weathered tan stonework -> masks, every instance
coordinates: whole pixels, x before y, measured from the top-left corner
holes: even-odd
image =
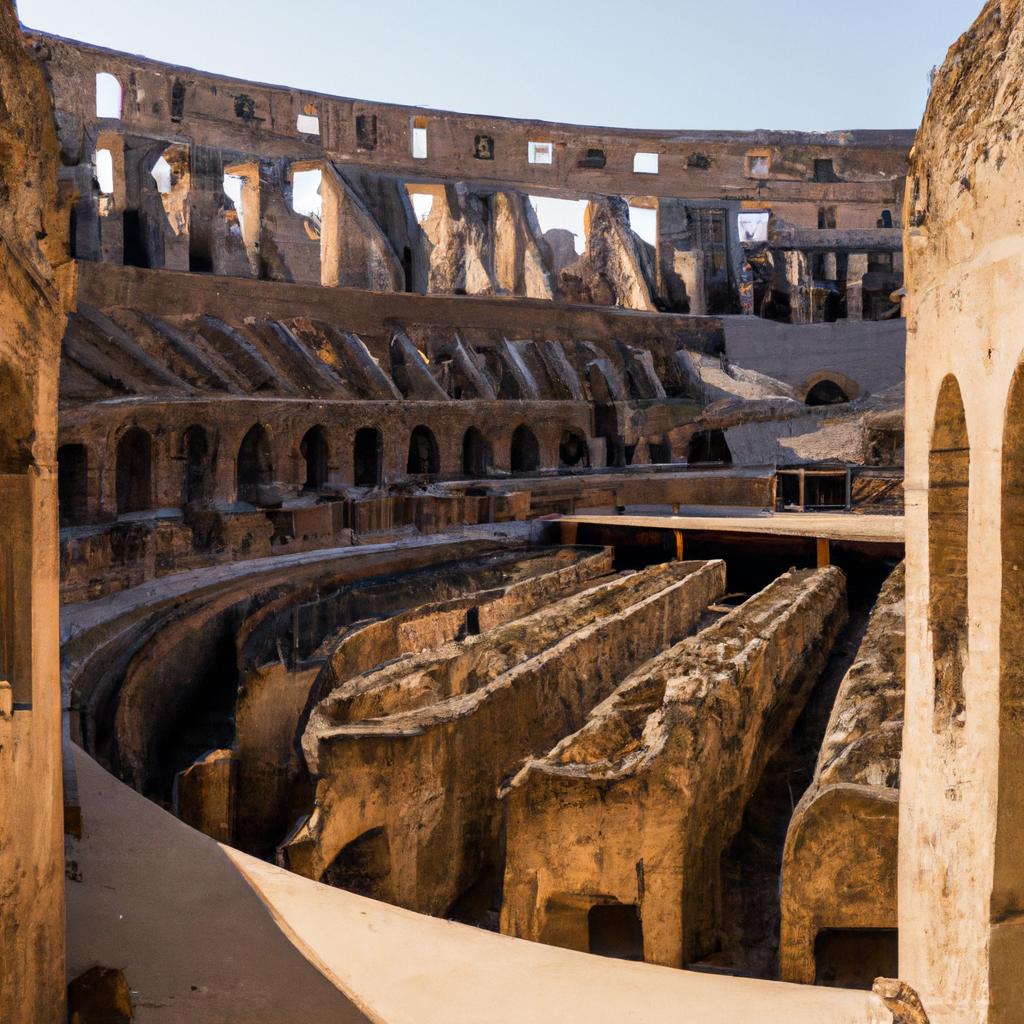
[[[812,984],[827,965],[816,963],[815,944],[824,931],[868,930],[879,946],[875,959],[868,954],[871,935],[859,935],[861,963],[848,964],[844,982],[872,980],[865,975],[885,972],[877,960],[889,946],[894,953],[897,922],[897,827],[905,684],[905,570],[902,564],[893,571],[881,592],[854,662],[840,685],[812,783],[794,812],[789,828],[784,856],[781,901],[780,976],[785,980]]]
[[[723,563],[674,563],[619,577],[565,599],[527,617],[429,653],[408,657],[356,681],[325,700],[303,739],[312,772],[318,777],[317,805],[310,820],[286,848],[288,865],[309,877],[319,878],[345,848],[371,833],[382,838],[380,860],[364,872],[370,893],[427,913],[445,913],[495,855],[500,813],[494,791],[517,761],[577,727],[595,701],[606,695],[633,667],[691,630],[705,607],[725,589]]]
[[[901,770],[899,876],[900,977],[914,987],[934,1024],[1011,1024],[1024,1016],[1024,906],[1021,695],[1023,592],[1020,580],[1022,521],[1021,495],[1022,385],[1019,297],[1024,265],[1024,193],[1024,94],[1019,90],[1024,59],[1024,10],[1018,0],[990,0],[937,72],[911,159],[905,211],[908,278],[907,425],[907,709]]]
[[[592,713],[587,724],[540,759],[529,760],[505,791],[507,860],[501,925],[504,933],[593,952],[598,931],[593,908],[620,907],[636,917],[632,932],[621,922],[610,931],[632,956],[676,968],[714,953],[720,896],[719,859],[738,828],[743,811],[771,754],[789,731],[820,672],[846,615],[845,580],[837,569],[788,573],[713,625],[640,668]]]
[[[66,313],[74,297],[74,269],[67,257],[67,193],[57,191],[59,153],[50,98],[41,72],[21,34],[13,3],[0,2],[0,517],[4,536],[0,575],[0,1019],[56,1024],[65,1018],[60,700],[58,646],[56,498],[56,421],[59,353]]]

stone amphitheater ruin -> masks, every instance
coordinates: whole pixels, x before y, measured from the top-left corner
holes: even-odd
[[[0,742],[0,1021],[471,1024],[657,1021],[812,1024],[1013,1024],[1024,1021],[1024,629],[1024,344],[1015,303],[1024,289],[1024,2],[990,0],[936,73],[920,131],[633,131],[480,116],[368,102],[221,77],[32,31],[0,0]],[[585,205],[583,236],[543,226],[539,199]]]

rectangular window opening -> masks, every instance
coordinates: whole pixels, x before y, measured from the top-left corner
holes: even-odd
[[[656,208],[644,207],[629,205],[628,210],[631,228],[634,233],[645,242],[652,246],[657,247],[657,234],[658,212]]]
[[[757,178],[766,178],[769,176],[771,167],[771,157],[769,153],[765,152],[753,152],[746,155],[746,172],[748,177]]]
[[[579,255],[585,251],[587,239],[586,213],[589,201],[585,199],[573,200],[544,196],[529,195],[529,199],[535,213],[542,233],[547,237],[549,232],[571,233],[574,252]],[[553,235],[547,239],[550,246],[555,241],[557,236]]]
[[[184,83],[179,80],[175,80],[172,87],[171,100],[171,118],[172,122],[182,122],[184,115],[184,111],[186,90]]]
[[[633,166],[634,173],[643,174],[659,174],[659,154],[650,152],[637,152],[634,157]]]
[[[768,241],[768,229],[770,214],[766,211],[740,212],[737,219],[739,240],[743,243],[762,243]]]
[[[481,134],[475,135],[474,146],[474,158],[480,160],[486,160],[490,161],[494,159],[494,141],[492,136]]]
[[[376,148],[378,139],[378,120],[376,114],[358,114],[355,118],[357,148],[366,151],[371,151]]]
[[[318,169],[294,171],[292,175],[292,209],[299,215],[310,218],[319,224],[322,208],[321,188],[322,172]]]
[[[302,113],[297,116],[296,125],[297,131],[303,134],[318,136],[320,135],[320,121],[318,116],[314,113]]]
[[[833,159],[814,159],[814,178],[815,182],[824,183],[834,182],[838,180],[834,170]]]
[[[416,116],[412,118],[412,155],[414,159],[427,159],[427,118],[422,116]]]
[[[536,141],[530,140],[528,143],[528,163],[537,165],[541,164],[545,165],[549,165],[553,163],[553,143],[545,141]]]
[[[96,151],[96,178],[101,194],[108,195],[114,193],[114,182],[113,159],[111,151],[107,149],[101,149]]]

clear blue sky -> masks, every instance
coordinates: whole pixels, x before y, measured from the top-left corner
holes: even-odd
[[[918,125],[926,97],[928,72],[981,9],[982,0],[515,0],[509,3],[388,0],[18,0],[19,14],[27,26],[204,70],[329,93],[471,112],[635,128],[758,129],[914,128]]]

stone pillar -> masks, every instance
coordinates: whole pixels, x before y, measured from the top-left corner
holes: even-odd
[[[790,321],[794,324],[812,323],[812,307],[810,289],[811,277],[809,263],[806,253],[799,251],[786,251],[784,255],[785,265],[785,274],[791,309]]]
[[[867,272],[867,254],[849,254],[846,285],[847,320],[863,320],[863,279]]]
[[[97,198],[99,217],[99,256],[102,261],[118,264],[123,263],[124,215],[126,199],[126,180],[123,136],[115,132],[100,132],[97,137],[94,160],[102,150],[111,153],[113,189],[110,193],[100,193]]]
[[[208,753],[178,775],[175,780],[176,812],[182,821],[219,842],[229,844],[233,841],[236,797],[236,757],[230,749],[218,749]]]
[[[684,201],[677,199],[661,198],[658,205],[656,291],[659,299],[668,310],[685,311],[695,315],[704,315],[707,310],[704,268],[704,253],[691,229],[690,212]]]

